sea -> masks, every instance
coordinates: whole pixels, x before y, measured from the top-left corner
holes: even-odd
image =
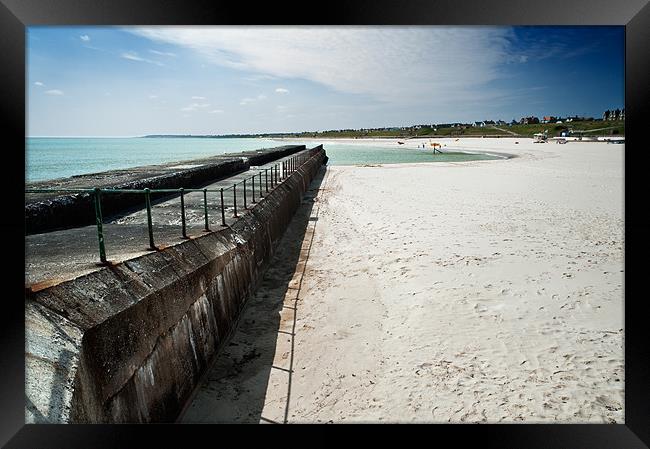
[[[26,142],[25,167],[26,182],[43,181],[85,174],[170,162],[182,161],[240,151],[274,147],[290,144],[304,144],[310,147],[321,143],[315,140],[295,141],[286,141],[258,138],[184,138],[164,137],[146,138],[142,137],[128,138],[67,138],[27,137]],[[430,151],[391,147],[380,143],[355,144],[338,143],[334,144],[325,143],[324,147],[329,158],[328,164],[337,165],[390,164],[421,162],[443,162],[491,159],[499,158],[493,155],[456,152],[452,153],[434,154]]]

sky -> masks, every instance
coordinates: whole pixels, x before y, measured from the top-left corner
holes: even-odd
[[[624,108],[624,27],[608,26],[572,27],[458,27],[444,26],[282,27],[223,26],[85,27],[28,27],[26,56],[27,136],[138,136],[150,134],[227,134],[314,131],[401,126],[421,124],[519,119],[524,116],[573,115],[600,117],[606,109]]]

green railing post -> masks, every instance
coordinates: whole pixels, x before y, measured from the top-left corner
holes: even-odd
[[[254,175],[249,179],[251,179],[252,191],[252,203],[254,203],[256,202],[255,197],[255,177]]]
[[[208,212],[207,193],[207,189],[203,189],[204,199],[204,207],[205,227],[205,231],[210,231],[209,226]]]
[[[265,173],[265,186],[267,194],[269,192],[268,183],[268,169],[264,169]]]
[[[222,226],[226,226],[225,213],[225,209],[223,192],[223,188],[220,189],[221,210],[222,222]]]
[[[233,191],[234,209],[234,213],[233,217],[235,218],[239,217],[237,215],[237,211],[236,192],[236,182],[233,186]]]
[[[244,179],[243,182],[243,194],[244,210],[247,209],[247,204],[246,187],[246,179]]]
[[[94,188],[94,201],[97,231],[99,246],[100,259],[101,263],[106,263],[106,256],[104,239],[103,230],[103,220],[101,208],[101,190],[98,188]]]
[[[259,175],[259,185],[260,197],[263,197],[262,180],[262,174],[260,170]]]
[[[147,213],[148,228],[149,240],[149,249],[154,250],[156,249],[154,244],[153,231],[152,223],[151,208],[150,189],[145,187],[145,198]]]
[[[182,237],[184,238],[188,238],[186,232],[186,220],[185,215],[184,194],[184,188],[180,188],[181,212],[182,233]]]

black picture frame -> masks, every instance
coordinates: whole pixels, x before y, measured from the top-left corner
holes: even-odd
[[[303,3],[290,6],[271,2],[256,4],[244,2],[155,0],[0,0],[0,42],[3,142],[14,142],[4,154],[5,159],[16,157],[11,166],[5,166],[1,177],[3,197],[0,224],[4,242],[16,245],[9,253],[3,272],[3,307],[1,332],[0,443],[9,448],[135,447],[134,437],[165,448],[175,439],[185,440],[200,435],[225,445],[224,435],[248,439],[250,435],[220,427],[185,425],[24,425],[24,304],[19,301],[24,292],[24,248],[15,236],[24,233],[24,154],[19,151],[25,144],[25,27],[33,25],[176,25],[209,24],[254,25],[268,23],[291,25],[390,25],[624,25],[626,40],[625,99],[626,117],[625,199],[625,424],[568,424],[448,425],[418,426],[419,435],[434,443],[450,437],[456,446],[473,441],[472,447],[527,448],[647,448],[650,443],[650,365],[643,307],[646,300],[644,280],[645,254],[649,254],[646,234],[650,227],[644,217],[646,168],[648,145],[644,145],[644,126],[650,102],[648,91],[650,28],[650,6],[647,0],[631,0],[622,4],[613,0],[483,1],[472,0],[414,1],[371,0],[352,2]],[[373,428],[374,436],[382,439],[388,425]],[[412,426],[407,426],[405,443],[412,439]],[[260,426],[256,431],[265,434],[274,426]],[[330,444],[339,444],[341,440],[331,439]]]

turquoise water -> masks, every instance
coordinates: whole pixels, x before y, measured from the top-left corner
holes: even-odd
[[[323,145],[329,158],[328,164],[335,165],[387,164],[422,162],[455,162],[477,160],[499,159],[503,157],[485,154],[477,154],[457,152],[449,152],[433,154],[432,149],[414,149],[386,146],[376,143],[366,145],[350,144],[328,144]],[[320,144],[316,141],[301,141],[295,143],[304,143],[308,148]]]
[[[252,150],[277,146],[282,144],[268,139],[244,138],[238,139],[181,138],[26,138],[26,181],[37,181],[138,166],[186,160],[245,150]]]
[[[145,165],[186,160],[238,151],[273,147],[288,144],[303,143],[310,147],[317,145],[319,141],[284,142],[267,139],[246,138],[39,138],[26,138],[26,181],[31,182]],[[375,143],[366,145],[324,144],[331,165],[386,164],[413,162],[441,162],[492,159],[497,157],[479,154],[454,153],[433,155],[430,151],[387,147]]]

